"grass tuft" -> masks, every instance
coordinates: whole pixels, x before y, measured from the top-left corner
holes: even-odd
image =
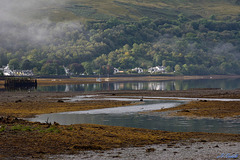
[[[31,126],[17,125],[13,126],[12,126],[10,130],[15,131],[32,131],[33,130]]]
[[[4,125],[2,126],[0,126],[0,132],[4,132],[6,130],[6,126]]]
[[[51,127],[45,130],[45,132],[54,133],[60,133],[60,130],[54,126],[51,126]]]

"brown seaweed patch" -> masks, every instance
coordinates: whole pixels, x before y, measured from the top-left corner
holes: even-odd
[[[176,112],[170,112],[170,115],[173,116],[177,116],[196,117],[200,117],[219,118],[224,118],[228,117],[237,118],[240,114],[240,102],[238,101],[227,101],[229,102],[223,101],[193,101],[186,104],[181,105],[177,107],[159,110],[153,111],[156,112],[174,111]]]
[[[4,128],[0,133],[0,146],[1,144],[0,154],[10,159],[14,157],[38,157],[42,158],[43,155],[56,154],[61,154],[66,153],[71,154],[81,150],[103,150],[122,147],[135,147],[154,144],[166,143],[170,145],[174,144],[178,141],[190,140],[192,144],[200,140],[209,141],[240,141],[240,135],[234,134],[201,133],[190,133],[172,132],[153,130],[133,128],[87,124],[63,126],[61,125],[55,125],[36,122],[38,123],[29,122],[22,120],[15,120],[9,117],[7,118],[1,118],[0,126]],[[150,149],[145,152],[152,152],[154,149]]]

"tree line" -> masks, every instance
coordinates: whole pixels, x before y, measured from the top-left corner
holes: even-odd
[[[32,69],[35,75],[61,75],[65,74],[63,66],[69,68],[71,72],[76,75],[85,74],[113,74],[113,67],[117,68],[121,70],[128,70],[137,67],[145,69],[155,66],[165,66],[167,72],[171,72],[176,74],[191,75],[224,74],[240,74],[240,17],[230,18],[226,20],[217,20],[214,15],[207,19],[200,18],[198,19],[190,19],[180,14],[177,19],[171,20],[164,18],[152,19],[144,17],[138,21],[132,22],[122,21],[116,18],[112,18],[107,21],[90,21],[83,25],[79,23],[74,28],[69,25],[61,28],[61,33],[56,34],[55,29],[58,23],[52,23],[48,28],[48,32],[49,36],[43,41],[39,42],[31,42],[27,39],[15,38],[14,36],[0,34],[0,66],[9,64],[12,69]],[[26,24],[25,28],[29,27]]]

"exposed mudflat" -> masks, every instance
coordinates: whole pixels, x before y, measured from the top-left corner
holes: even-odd
[[[94,109],[106,108],[130,105],[132,103],[129,101],[119,101],[109,100],[91,101],[93,100],[85,101],[80,101],[73,103],[67,101],[68,97],[70,98],[81,95],[85,96],[90,94],[93,95],[98,95],[98,97],[111,96],[112,98],[122,96],[137,96],[142,97],[146,96],[151,97],[178,97],[201,98],[223,98],[240,99],[240,90],[222,90],[204,89],[196,90],[176,91],[116,91],[94,92],[26,92],[0,92],[0,116],[11,116],[20,118],[27,117],[32,117],[35,115],[40,114],[60,112],[75,111]],[[228,110],[234,112],[233,116],[237,116],[239,112],[239,102],[227,102],[229,104],[224,111],[224,112]],[[210,102],[201,102],[201,104],[199,105],[205,106]],[[204,109],[208,110],[208,114],[212,112],[208,109],[213,109],[210,107]],[[225,104],[226,102],[215,102],[217,107],[217,103]],[[219,114],[221,114],[222,110],[219,110]],[[231,116],[231,113],[225,115]],[[211,104],[214,105],[214,103]]]
[[[44,158],[48,159],[52,157],[59,159],[67,159],[71,158],[79,159],[83,158],[96,159],[159,159],[210,159],[215,158],[223,153],[225,154],[230,153],[230,154],[239,153],[239,148],[240,134],[202,133],[187,133],[158,131],[143,129],[94,125],[75,125],[65,126],[57,124],[42,123],[33,123],[20,120],[18,118],[28,117],[32,117],[38,114],[57,112],[75,111],[102,108],[123,106],[132,103],[129,101],[114,101],[110,100],[98,101],[87,101],[67,102],[68,97],[72,97],[80,95],[91,95],[119,97],[126,96],[176,97],[215,98],[240,98],[240,90],[231,90],[227,91],[223,90],[203,89],[205,90],[169,91],[123,91],[89,92],[4,92],[0,92],[0,117],[0,159],[9,159]],[[225,110],[230,110],[234,109],[236,119],[239,116],[237,110],[240,104],[233,101],[227,104],[228,108]],[[211,107],[205,108],[208,111]],[[212,102],[218,106],[217,102]],[[200,102],[205,104],[207,102]]]
[[[160,110],[156,110],[153,112],[160,112],[173,111],[168,114],[171,116],[181,116],[195,118],[235,118],[239,119],[240,117],[240,101],[212,101],[202,100],[200,101],[193,101],[186,104],[181,105],[173,108],[164,109]]]

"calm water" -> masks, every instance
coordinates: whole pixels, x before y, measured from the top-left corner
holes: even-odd
[[[207,119],[193,119],[170,117],[172,118],[167,117],[162,113],[141,114],[138,112],[149,110],[158,109],[176,106],[182,104],[182,101],[152,101],[146,103],[143,105],[131,106],[123,108],[105,109],[88,111],[70,112],[54,114],[45,114],[29,120],[34,121],[47,122],[45,121],[53,122],[55,121],[61,124],[67,125],[72,124],[79,124],[86,123],[108,125],[141,128],[163,130],[167,131],[188,132],[204,132],[227,133],[233,133],[240,134],[240,119],[236,120]],[[207,80],[178,80],[170,81],[148,82],[127,82],[105,83],[88,84],[70,85],[46,86],[37,88],[38,91],[52,91],[56,92],[81,91],[91,91],[114,90],[185,90],[193,88],[220,88],[224,90],[236,89],[240,89],[240,79],[219,79],[217,80],[209,79]]]
[[[83,84],[70,84],[66,85],[48,86],[38,86],[37,91],[50,91],[59,92],[78,91],[94,91],[115,90],[187,90],[193,88],[220,88],[226,90],[236,89],[240,88],[240,79],[216,79],[218,80],[210,79],[203,79],[201,80],[179,80],[169,81],[147,82],[125,82],[105,83]]]
[[[171,107],[179,105],[183,103],[182,101],[152,101],[145,104],[133,106],[115,108],[84,111],[70,112],[50,114],[39,115],[38,117],[28,120],[32,121],[49,122],[57,122],[64,125],[89,123],[87,124],[97,124],[106,125],[119,126],[130,127],[151,129],[160,130],[179,132],[201,132],[224,133],[231,133],[240,134],[240,120],[232,120],[210,119],[191,119],[176,117],[166,117],[164,113],[150,113],[144,114],[138,113],[142,110],[147,110],[159,109],[163,107]],[[135,106],[137,110],[132,110]]]

